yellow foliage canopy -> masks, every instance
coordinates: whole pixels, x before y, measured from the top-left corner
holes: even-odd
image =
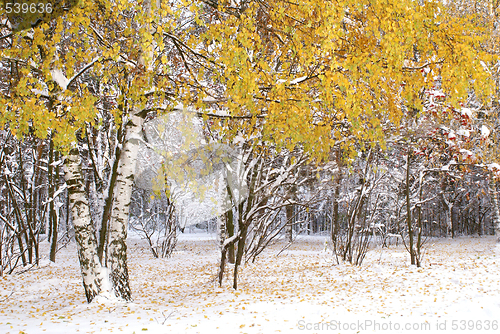
[[[162,105],[174,88],[168,77],[168,67],[158,59],[165,58],[164,34],[155,28],[160,20],[166,32],[174,30],[180,14],[175,14],[164,4],[159,7],[153,4],[154,15],[145,10],[143,3],[124,0],[112,1],[83,0],[63,16],[25,31],[11,33],[8,28],[2,27],[0,43],[1,75],[3,83],[0,96],[0,128],[8,124],[11,131],[21,137],[30,131],[44,139],[49,131],[53,132],[54,143],[61,150],[66,150],[75,139],[75,133],[89,125],[97,126],[102,120],[102,110],[110,111],[118,125],[134,107],[140,110],[151,105],[152,100]],[[3,7],[0,11],[0,18],[5,16]]]
[[[146,15],[141,2],[119,1],[83,1],[65,16],[2,40],[0,56],[16,71],[2,89],[0,126],[9,123],[12,131],[24,134],[30,125],[41,138],[51,129],[56,129],[55,144],[62,147],[73,141],[75,131],[88,123],[97,123],[97,101],[104,94],[91,90],[83,80],[75,80],[73,87],[62,87],[54,78],[54,70],[58,70],[69,79],[84,72],[117,96],[113,113],[118,123],[133,105],[165,108],[165,102],[175,100],[205,108],[202,100],[209,95],[218,99],[232,116],[246,116],[233,131],[262,135],[262,139],[290,149],[299,143],[316,157],[325,157],[333,145],[351,140],[346,137],[374,142],[382,141],[384,124],[397,124],[408,107],[421,108],[422,91],[437,87],[445,92],[450,105],[458,105],[472,89],[480,99],[488,99],[494,88],[486,66],[492,59],[483,48],[490,36],[490,27],[483,18],[472,15],[455,15],[438,1],[388,0],[351,0],[321,1],[315,0],[246,2],[239,7],[232,1],[215,8],[212,1],[162,3],[158,8],[153,0],[153,15]],[[166,94],[148,94],[153,88]]]
[[[225,105],[234,116],[263,116],[262,137],[290,149],[299,143],[315,157],[325,157],[333,145],[343,141],[347,142],[345,129],[347,120],[351,138],[375,142],[383,141],[383,124],[397,124],[409,106],[422,110],[422,93],[429,89],[442,89],[450,105],[455,106],[466,99],[469,92],[473,89],[480,99],[487,99],[492,94],[494,86],[486,66],[493,58],[482,49],[491,34],[478,16],[470,15],[455,16],[438,1],[387,0],[347,0],[329,1],[303,0],[299,1],[277,1],[253,4],[237,15],[232,11],[219,11],[213,18],[204,37],[205,53],[222,66],[216,72],[214,81],[221,83],[223,93],[219,97],[229,99]],[[255,122],[243,122],[237,131],[255,132]]]

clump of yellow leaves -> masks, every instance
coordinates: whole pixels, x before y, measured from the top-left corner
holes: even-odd
[[[386,0],[344,0],[332,1],[302,0],[298,1],[278,1],[253,3],[236,14],[233,7],[226,11],[221,9],[210,23],[203,37],[206,55],[213,61],[222,65],[214,70],[216,81],[222,84],[227,107],[234,116],[253,117],[252,121],[245,120],[238,124],[238,130],[254,134],[257,127],[264,139],[290,149],[299,143],[315,157],[325,157],[332,146],[347,137],[346,144],[359,139],[374,143],[384,140],[383,124],[398,124],[407,107],[421,109],[423,90],[439,86],[445,93],[450,104],[455,106],[466,98],[469,91],[474,90],[482,100],[492,95],[493,84],[485,66],[492,59],[482,48],[491,34],[486,24],[482,24],[475,15],[455,15],[440,1]]]

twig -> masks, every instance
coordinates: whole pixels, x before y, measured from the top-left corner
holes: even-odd
[[[10,298],[13,294],[15,291],[15,289],[13,289],[11,293],[6,297],[4,299],[0,300],[0,303],[4,302]]]
[[[1,36],[0,39],[1,40],[2,40],[10,37],[14,34],[10,33],[9,34]]]
[[[174,312],[173,310],[168,316],[165,316],[165,315],[163,311],[161,312],[164,318],[164,321],[163,319],[162,325],[166,324],[165,323],[168,319]],[[159,323],[157,319],[155,317],[155,320]]]
[[[81,70],[68,80],[68,83],[66,84],[66,88],[70,86],[73,82],[87,70],[93,66],[94,64],[100,60],[100,57],[97,57],[94,59],[89,63],[81,69]]]
[[[293,243],[293,241],[288,243],[284,247],[275,255],[278,256],[284,251],[290,247]]]
[[[31,270],[36,266],[36,267],[38,267],[33,270],[38,270],[50,266],[50,264],[44,266],[40,266],[35,263],[28,268],[17,272],[15,273],[18,275],[20,275],[25,273]]]

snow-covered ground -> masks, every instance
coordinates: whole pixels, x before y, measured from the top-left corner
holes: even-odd
[[[361,268],[345,264],[334,265],[331,253],[325,251],[325,237],[301,237],[287,250],[276,256],[283,245],[273,246],[254,263],[246,264],[241,273],[238,291],[233,291],[228,278],[221,289],[216,283],[218,253],[215,238],[206,234],[182,235],[176,250],[171,259],[154,259],[143,241],[135,237],[129,239],[130,276],[135,302],[128,304],[107,301],[104,297],[89,305],[85,301],[74,243],[60,251],[56,264],[50,264],[45,260],[41,268],[17,275],[0,278],[0,333],[242,333],[386,333],[500,333],[500,255],[493,237],[446,239],[429,241],[422,269],[418,269],[408,264],[409,257],[403,247],[377,248],[370,251]],[[49,251],[44,243],[44,253]]]

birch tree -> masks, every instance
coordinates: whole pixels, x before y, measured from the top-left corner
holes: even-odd
[[[153,5],[152,10],[144,10],[143,4],[126,2],[84,2],[65,15],[29,30],[15,33],[6,33],[2,41],[8,44],[2,50],[2,72],[11,71],[6,76],[10,82],[2,92],[1,102],[4,107],[0,119],[2,125],[8,124],[11,131],[20,138],[30,131],[44,139],[50,131],[53,135],[54,145],[64,153],[66,169],[65,177],[70,188],[70,201],[85,290],[89,302],[100,293],[102,280],[108,278],[102,276],[93,223],[90,218],[88,200],[84,191],[79,149],[89,125],[98,127],[100,120],[98,111],[104,98],[108,98],[108,110],[117,128],[117,170],[108,195],[112,204],[109,234],[109,254],[110,276],[115,295],[127,301],[131,300],[126,261],[126,243],[128,212],[137,148],[144,118],[153,105],[165,106],[176,89],[171,83],[166,65],[170,60],[161,30],[174,31],[181,14],[179,10],[175,15],[170,7]],[[161,17],[171,19],[161,21]]]
[[[84,179],[82,175],[79,151],[73,148],[65,157],[65,177],[68,188],[70,209],[72,213],[73,224],[75,231],[75,236],[78,247],[78,256],[83,279],[83,283],[87,301],[91,302],[101,291],[103,277],[101,275],[101,264],[97,255],[97,241],[95,235],[94,227],[90,218],[89,206],[84,186]]]

